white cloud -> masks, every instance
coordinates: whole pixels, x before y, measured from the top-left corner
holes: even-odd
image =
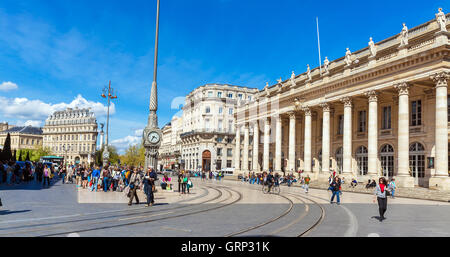
[[[0,91],[9,91],[18,89],[18,85],[12,82],[2,82],[4,83],[0,84]]]
[[[20,126],[26,126],[41,127],[42,123],[42,121],[38,120],[28,120],[24,122],[22,121],[17,122],[17,125]]]
[[[138,129],[133,132],[133,135],[129,135],[123,138],[118,139],[111,141],[111,145],[113,145],[117,150],[119,154],[121,154],[125,153],[126,149],[127,149],[131,146],[140,144],[142,141],[142,137],[143,129]]]
[[[0,110],[0,114],[3,114],[5,117],[24,120],[43,121],[50,115],[57,111],[65,110],[67,108],[91,108],[97,117],[106,116],[107,111],[107,107],[101,103],[97,102],[89,101],[82,97],[82,95],[78,95],[71,103],[58,103],[56,104],[46,103],[40,100],[32,100],[25,98],[12,98],[0,97],[0,106],[4,106]],[[113,102],[110,107],[110,114],[115,114],[115,106]]]

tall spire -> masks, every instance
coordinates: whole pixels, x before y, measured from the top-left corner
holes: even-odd
[[[149,109],[151,113],[153,111],[156,112],[158,107],[157,96],[157,86],[156,81],[153,81],[151,91],[150,100],[150,104]]]

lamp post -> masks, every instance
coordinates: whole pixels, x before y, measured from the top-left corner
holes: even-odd
[[[111,81],[109,81],[109,86],[104,88],[101,96],[104,98],[107,98],[107,119],[106,136],[105,140],[106,142],[104,150],[102,155],[103,159],[103,166],[104,166],[108,163],[109,157],[108,145],[109,129],[109,114],[110,104],[111,100],[116,99],[117,99],[117,95],[114,94],[114,90],[115,89],[111,88]]]
[[[64,160],[63,166],[67,166],[67,161],[66,156],[67,158],[67,153],[70,149],[70,146],[67,146],[67,149],[65,145],[63,145],[63,150],[65,153],[65,157],[64,155],[65,162]]]

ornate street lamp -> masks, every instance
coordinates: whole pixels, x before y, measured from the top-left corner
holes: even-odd
[[[104,150],[102,155],[103,159],[103,166],[106,166],[108,162],[110,155],[108,149],[109,126],[109,117],[110,101],[114,99],[117,99],[117,95],[114,94],[114,90],[115,89],[111,88],[111,81],[109,81],[109,86],[104,88],[101,95],[103,98],[107,98],[107,121],[106,136],[105,140],[106,142]]]

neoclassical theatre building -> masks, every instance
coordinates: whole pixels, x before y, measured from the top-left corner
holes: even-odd
[[[266,171],[272,169],[276,172],[295,172],[300,170],[318,180],[326,180],[333,169],[347,179],[356,178],[360,181],[383,176],[395,179],[399,187],[411,187],[418,186],[450,190],[448,147],[449,119],[448,82],[450,75],[449,17],[439,9],[435,19],[408,30],[406,23],[399,27],[400,33],[376,43],[370,37],[368,47],[352,52],[348,48],[344,57],[331,61],[326,58],[322,66],[312,69],[308,66],[306,72],[296,76],[293,72],[290,79],[266,87],[257,93],[254,101],[239,107],[236,113],[236,151],[244,150],[242,156],[236,156],[234,169],[239,173]]]

